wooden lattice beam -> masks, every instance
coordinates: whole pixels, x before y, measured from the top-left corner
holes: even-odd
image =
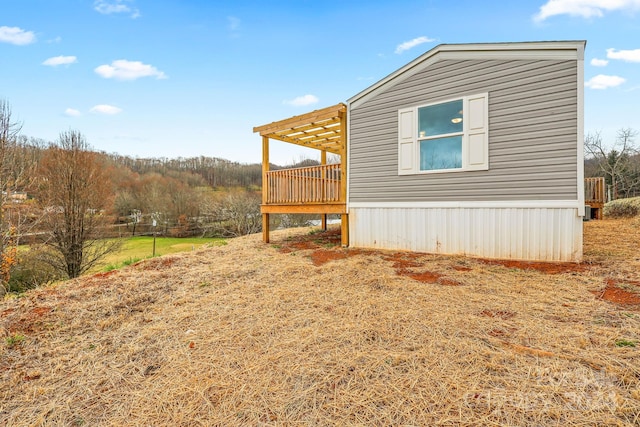
[[[285,142],[326,151],[336,154],[342,154],[345,150],[345,139],[343,135],[344,123],[346,119],[346,107],[343,103],[336,105],[261,126],[254,127],[253,131],[259,133],[261,136]]]

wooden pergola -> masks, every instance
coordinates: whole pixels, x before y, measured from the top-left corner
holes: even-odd
[[[263,240],[269,243],[269,213],[292,213],[322,214],[322,225],[326,230],[326,214],[341,214],[342,246],[348,246],[348,218],[346,209],[347,129],[346,123],[347,113],[346,105],[341,103],[336,105],[261,126],[254,127],[253,131],[262,135],[262,199],[261,212],[263,216]],[[269,139],[277,140],[319,150],[321,154],[321,166],[270,171],[269,162]],[[340,155],[340,164],[327,165],[326,152]]]

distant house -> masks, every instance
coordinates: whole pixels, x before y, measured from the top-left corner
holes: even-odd
[[[396,249],[508,259],[559,261],[580,261],[582,256],[582,219],[584,215],[583,130],[583,83],[584,41],[538,42],[439,45],[342,104],[255,128],[263,137],[263,215],[286,212],[337,213],[342,215],[342,243],[357,247]],[[281,171],[268,171],[268,139],[276,139],[341,155],[341,164]],[[268,242],[268,226],[264,235]]]
[[[21,203],[27,200],[28,196],[26,192],[22,192],[14,191],[8,193],[4,191],[3,190],[2,195],[7,198],[6,199],[12,203]]]

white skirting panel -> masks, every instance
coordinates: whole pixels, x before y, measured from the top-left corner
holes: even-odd
[[[353,247],[408,250],[421,252],[464,255],[488,258],[542,261],[582,261],[582,220],[576,208],[484,207],[411,208],[405,207],[351,207],[349,211],[349,244]]]

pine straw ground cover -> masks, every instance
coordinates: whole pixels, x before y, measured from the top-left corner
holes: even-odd
[[[0,303],[0,374],[0,425],[126,425],[229,426],[252,425],[537,425],[572,426],[640,425],[640,220],[607,220],[585,223],[585,264],[554,264],[498,263],[468,258],[338,248],[335,232],[308,234],[307,229],[274,233],[272,244],[264,245],[258,235],[235,239],[225,246],[148,260],[122,270],[103,273],[31,292]]]

